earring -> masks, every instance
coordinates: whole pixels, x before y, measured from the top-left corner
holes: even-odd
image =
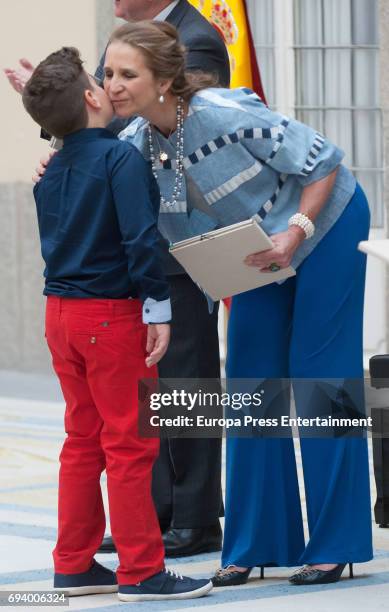
[[[165,99],[163,94],[162,93],[159,97],[159,103],[162,104],[164,103]]]

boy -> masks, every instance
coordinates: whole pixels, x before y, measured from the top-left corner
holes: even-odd
[[[151,470],[159,448],[158,439],[141,439],[137,433],[137,379],[157,377],[156,364],[167,350],[171,313],[168,287],[159,263],[157,220],[159,205],[159,193],[150,169],[137,150],[118,140],[104,129],[114,114],[106,93],[84,72],[78,50],[64,47],[44,60],[34,72],[23,91],[23,103],[29,114],[49,133],[64,140],[64,147],[51,161],[43,178],[34,188],[43,258],[45,262],[46,337],[66,403],[65,424],[67,435],[60,457],[58,540],[53,554],[55,568],[54,587],[75,595],[118,591],[119,599],[123,601],[194,598],[204,595],[213,587],[208,580],[193,580],[165,570],[162,540],[151,496]],[[94,561],[93,557],[101,543],[105,528],[105,518],[100,486],[100,475],[106,469],[112,533],[119,555],[117,575]],[[132,529],[127,529],[130,517]]]

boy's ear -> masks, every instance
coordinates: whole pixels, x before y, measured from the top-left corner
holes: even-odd
[[[92,89],[88,89],[84,91],[84,96],[86,104],[91,108],[95,110],[99,110],[101,108],[101,104],[98,98],[95,94],[95,93]]]

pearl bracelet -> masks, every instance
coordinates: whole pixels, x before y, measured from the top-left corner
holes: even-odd
[[[288,223],[288,227],[295,225],[299,227],[304,231],[305,235],[305,239],[311,238],[314,234],[315,230],[315,226],[311,220],[305,215],[301,213],[296,213],[289,218]]]

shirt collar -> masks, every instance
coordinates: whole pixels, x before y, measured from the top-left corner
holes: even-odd
[[[70,144],[88,141],[97,139],[102,138],[116,138],[113,133],[108,130],[104,128],[86,128],[73,132],[65,136],[63,140],[64,142],[64,146]]]
[[[172,2],[166,7],[160,13],[154,17],[154,20],[159,21],[165,21],[166,19],[173,10],[177,5],[180,0],[175,0]]]

